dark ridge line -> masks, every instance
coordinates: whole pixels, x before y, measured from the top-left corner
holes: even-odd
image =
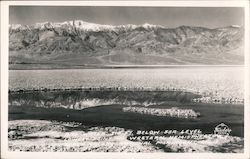
[[[84,65],[86,64],[80,65],[65,65],[61,64],[45,63],[31,63],[27,64],[9,64],[9,70],[56,70],[82,69],[162,69],[166,68],[170,69],[177,68],[187,68],[185,69],[192,68],[212,68],[235,67],[245,67],[245,65],[200,65],[196,64],[190,65],[174,65],[176,64],[170,65],[127,65],[94,65],[96,64],[88,65]],[[44,68],[40,67],[28,68],[12,68],[10,67],[14,67],[17,65],[27,66],[34,65],[41,65],[47,66]]]
[[[167,88],[147,88],[149,89],[141,88],[133,88],[117,87],[110,87],[104,88],[100,87],[94,88],[88,87],[86,88],[66,88],[64,89],[60,88],[50,89],[46,88],[36,89],[26,89],[10,90],[7,92],[12,93],[21,93],[38,92],[49,92],[66,91],[112,91],[123,92],[127,91],[142,92],[149,91],[147,92],[152,92],[156,91],[160,92],[173,91],[173,92],[178,91],[185,93],[186,93],[190,92],[184,89],[179,89],[171,88],[173,89]],[[192,93],[191,91],[190,93]],[[198,93],[197,91],[196,93]]]

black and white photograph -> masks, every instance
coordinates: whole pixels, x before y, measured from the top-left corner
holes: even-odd
[[[198,154],[202,153],[225,154],[244,154],[249,151],[245,149],[246,141],[245,119],[248,100],[246,95],[248,82],[247,73],[249,56],[246,52],[246,20],[245,7],[239,6],[177,6],[109,5],[45,5],[8,5],[8,28],[7,55],[8,63],[6,67],[8,73],[6,99],[7,105],[0,104],[6,109],[7,141],[6,145],[8,153],[55,152],[77,152],[83,155],[89,152],[93,153],[158,154],[180,154],[187,153]]]

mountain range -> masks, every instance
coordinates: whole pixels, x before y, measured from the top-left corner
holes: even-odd
[[[212,65],[240,65],[244,64],[244,28],[240,26],[235,25],[217,28],[210,28],[190,26],[181,26],[174,28],[168,28],[164,26],[150,24],[134,25],[132,24],[115,26],[90,23],[78,20],[59,23],[45,22],[32,25],[27,25],[13,24],[9,25],[9,60],[10,68],[16,69],[22,65],[33,67],[59,67],[90,66],[125,65],[195,65],[199,64]]]

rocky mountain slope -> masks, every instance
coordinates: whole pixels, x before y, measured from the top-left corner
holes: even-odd
[[[160,65],[185,64],[244,64],[243,42],[244,28],[233,25],[227,27],[212,29],[201,27],[182,26],[175,28],[168,28],[163,26],[147,24],[139,25],[131,25],[133,24],[115,26],[95,24],[77,20],[75,21],[69,21],[61,23],[52,23],[48,22],[42,23],[38,23],[34,25],[9,25],[9,61],[11,65],[24,64],[35,64],[62,65],[68,67],[75,65],[85,66],[90,65]]]

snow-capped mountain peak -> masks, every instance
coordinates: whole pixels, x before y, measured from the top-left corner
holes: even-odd
[[[238,28],[242,27],[239,25],[231,25],[231,27]]]
[[[19,24],[11,24],[13,25],[9,25],[9,28],[13,29],[17,29],[21,27],[23,25]]]
[[[17,24],[11,24],[10,26],[9,24],[9,29],[14,30],[25,30],[30,29],[29,26],[25,25]]]
[[[162,27],[164,26],[150,24],[149,23],[145,23],[141,26],[145,28],[145,29],[158,28],[158,27]]]
[[[41,30],[51,28],[57,28],[64,27],[62,28],[70,27],[74,27],[81,30],[90,31],[94,31],[111,30],[115,31],[120,30],[127,30],[134,29],[138,27],[142,27],[146,29],[151,29],[160,27],[164,27],[163,26],[150,24],[149,23],[145,23],[141,25],[128,24],[124,25],[108,25],[92,23],[80,20],[71,20],[73,21],[55,22],[47,22],[37,23],[33,25],[30,26],[30,27]],[[24,26],[20,24],[11,24],[13,25],[9,25],[9,28],[14,30],[19,29],[23,30],[27,29],[27,26]]]

